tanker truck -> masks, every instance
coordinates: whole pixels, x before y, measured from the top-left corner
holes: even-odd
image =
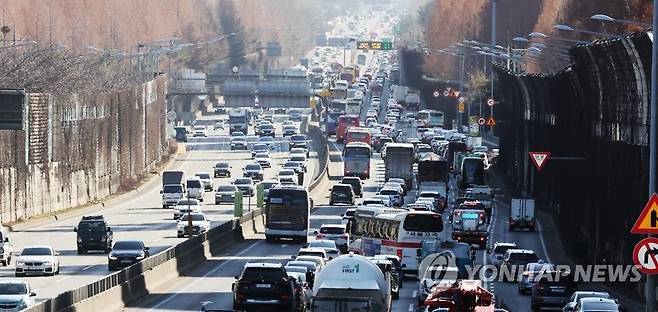
[[[391,305],[390,276],[385,276],[376,264],[365,257],[352,253],[338,257],[329,262],[316,274],[313,289],[313,295],[310,301],[310,312],[317,312],[332,311],[339,312],[346,312],[357,311],[368,312],[391,311]]]

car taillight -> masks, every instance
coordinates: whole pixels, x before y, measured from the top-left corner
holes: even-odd
[[[239,295],[238,296],[238,301],[242,301],[246,300],[246,295],[242,294],[241,294]]]
[[[345,234],[344,234],[339,237],[342,239],[348,239],[348,236]]]
[[[279,297],[283,300],[286,301],[290,299],[289,295],[287,294],[283,294]]]
[[[397,257],[399,257],[401,259],[403,254],[403,250],[401,249],[397,249],[396,253]]]
[[[316,239],[322,239],[326,236],[323,234],[317,234],[316,237]]]
[[[534,284],[536,285],[534,286],[537,291],[544,291],[546,288],[544,283],[536,283],[538,284]]]

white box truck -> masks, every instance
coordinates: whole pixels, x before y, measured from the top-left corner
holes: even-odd
[[[349,312],[353,311],[368,312],[391,311],[390,276],[384,275],[377,265],[365,257],[351,253],[335,258],[326,264],[316,275],[314,282],[313,295],[310,302],[310,312],[323,312],[327,311],[338,312]]]
[[[511,207],[509,223],[509,231],[520,229],[527,229],[531,231],[531,232],[535,231],[536,220],[535,217],[535,204],[534,199],[520,198],[516,198],[511,200]]]

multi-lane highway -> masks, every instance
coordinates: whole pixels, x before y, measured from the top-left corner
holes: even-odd
[[[114,241],[125,239],[141,239],[150,247],[152,255],[185,239],[176,237],[176,223],[173,219],[173,209],[162,209],[160,196],[161,180],[156,176],[137,189],[107,201],[103,204],[62,215],[55,220],[51,218],[38,220],[15,226],[10,238],[16,250],[20,251],[23,247],[33,245],[51,245],[60,255],[61,268],[60,274],[52,277],[28,277],[24,278],[36,292],[38,301],[52,297],[67,290],[75,288],[96,280],[110,273],[107,266],[107,255],[102,253],[93,253],[78,255],[76,249],[76,233],[72,230],[78,223],[82,215],[103,215],[114,232]],[[231,165],[232,178],[214,178],[215,186],[230,183],[234,178],[242,176],[242,169],[245,164],[252,162],[250,151],[230,151],[228,131],[224,129],[216,129],[211,131],[207,137],[190,138],[189,143],[185,144],[188,151],[175,156],[168,169],[184,169],[189,176],[201,171],[212,172],[213,165],[219,161],[228,161]],[[273,167],[264,169],[265,179],[273,179],[287,157],[288,143],[281,135],[281,120],[284,116],[275,116],[275,123],[277,134],[275,147],[271,155]],[[211,221],[212,227],[233,218],[233,206],[229,204],[214,205],[214,192],[206,192],[203,204],[203,211]],[[315,174],[319,172],[316,152],[312,151],[308,163],[308,171],[304,179],[307,186]],[[14,277],[13,260],[11,265],[0,268],[0,277]],[[211,115],[202,118],[199,124],[215,124],[217,119],[226,116]],[[249,198],[244,197],[244,212],[248,211]],[[255,196],[251,201],[252,207],[256,205]],[[318,143],[313,141],[311,145],[312,150]]]

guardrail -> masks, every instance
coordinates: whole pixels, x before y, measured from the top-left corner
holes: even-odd
[[[328,167],[329,161],[328,142],[326,137],[320,128],[314,125],[309,125],[308,130],[309,135],[319,139],[320,144],[318,152],[318,157],[319,165],[322,169],[319,175],[310,183],[309,187],[309,191],[313,191],[321,182],[325,178]]]
[[[262,210],[258,209],[213,228],[206,233],[181,242],[141,261],[92,283],[67,291],[22,311],[35,312],[44,312],[88,310],[94,307],[104,310],[114,306],[120,307],[136,299],[148,294],[146,276],[150,272],[159,272],[158,267],[169,270],[168,274],[182,274],[202,262],[207,260],[209,256],[244,239],[242,225],[251,222],[255,230],[257,216],[262,216]],[[91,298],[105,293],[109,293],[107,300],[100,298]],[[157,280],[163,276],[159,275],[153,278]]]

